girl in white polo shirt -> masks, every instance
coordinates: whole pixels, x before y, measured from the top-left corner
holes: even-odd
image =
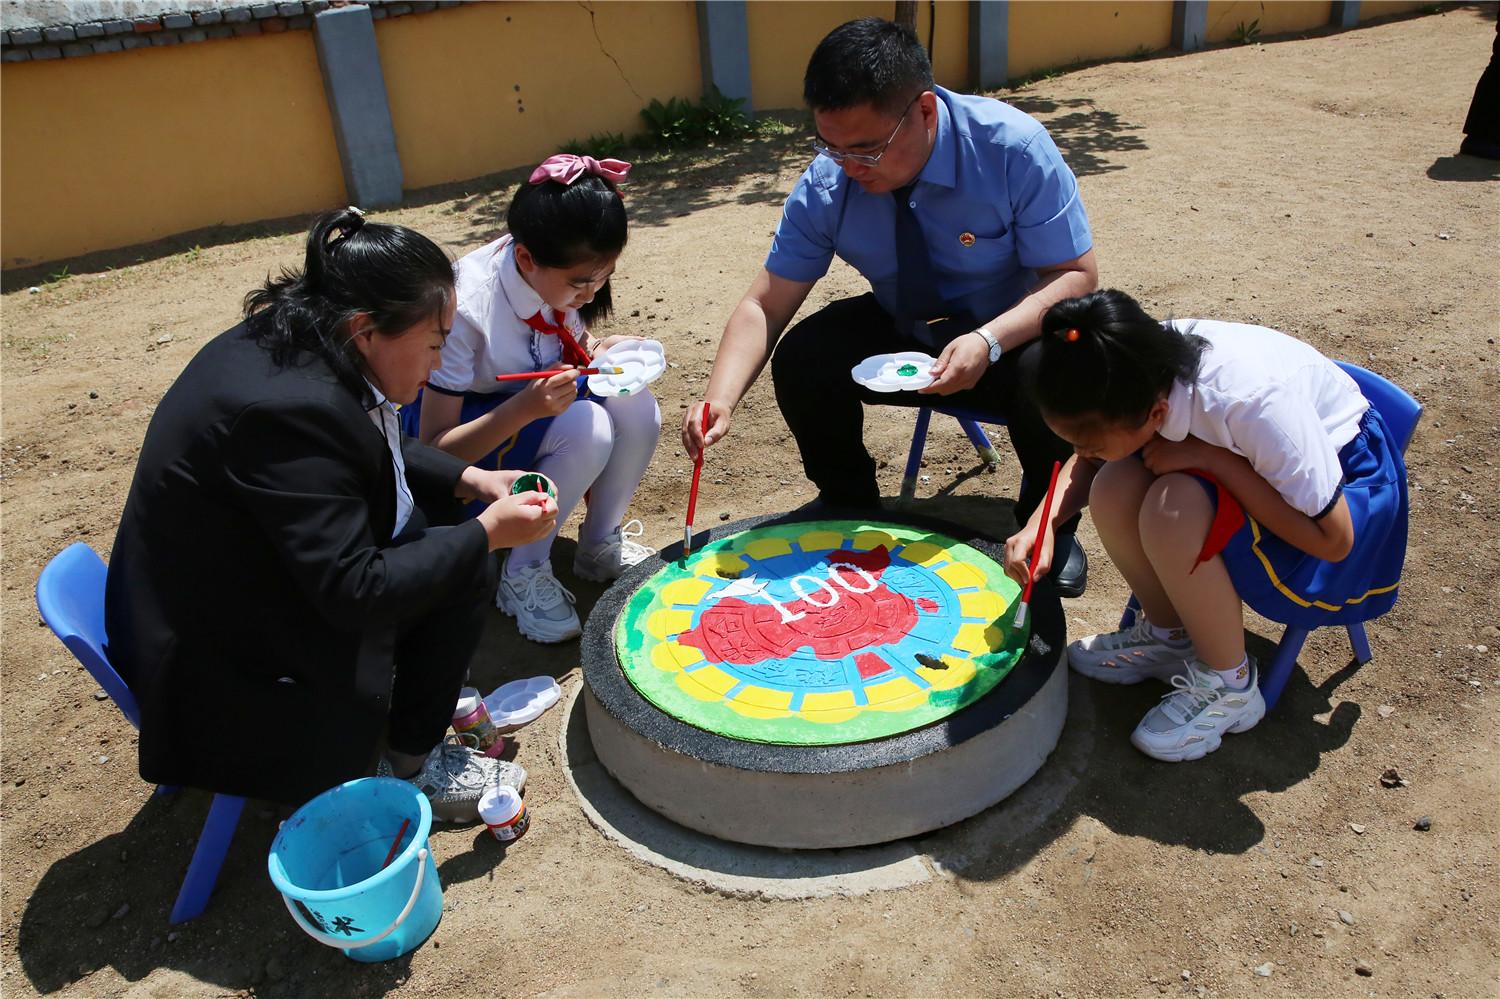
[[[559,528],[586,492],[588,499],[573,569],[583,579],[610,580],[652,552],[629,538],[640,534],[640,522],[621,523],[655,449],[660,421],[658,403],[649,392],[603,399],[586,396],[572,371],[534,382],[496,382],[496,374],[586,367],[594,354],[627,337],[593,338],[587,324],[611,313],[609,279],[627,239],[627,214],[615,185],[627,175],[629,163],[559,154],[539,165],[515,195],[507,212],[507,235],[462,257],[456,265],[457,315],[419,406],[405,407],[403,427],[410,434],[483,468],[534,468],[556,485]],[[565,641],[581,633],[573,596],[553,575],[549,559],[556,531],[546,538],[509,551],[495,601],[529,639],[547,643]]]
[[[1167,761],[1193,760],[1219,747],[1223,733],[1247,731],[1265,714],[1254,661],[1244,651],[1242,603],[1273,620],[1309,628],[1367,620],[1388,610],[1396,598],[1407,538],[1407,477],[1399,447],[1349,375],[1312,347],[1269,328],[1213,321],[1158,322],[1122,291],[1106,290],[1056,304],[1045,314],[1036,393],[1048,426],[1076,448],[1059,477],[1057,501],[1045,529],[1039,572],[1045,572],[1054,527],[1088,504],[1102,542],[1144,608],[1131,629],[1079,639],[1067,651],[1075,671],[1108,682],[1170,681],[1174,689],[1137,725],[1131,741],[1146,754]],[[1007,542],[1007,569],[1020,578],[1042,526],[1037,515]]]

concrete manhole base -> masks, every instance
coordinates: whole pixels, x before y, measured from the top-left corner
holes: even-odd
[[[647,807],[675,823],[722,840],[783,849],[830,849],[868,846],[920,835],[957,823],[1005,799],[1039,770],[1057,743],[1067,715],[1068,685],[1063,653],[1065,626],[1060,600],[1046,580],[1039,581],[1030,604],[1029,641],[1002,682],[975,701],[937,721],[883,737],[820,745],[791,745],[738,739],[687,723],[661,710],[626,677],[617,643],[618,623],[668,566],[672,548],[632,568],[602,596],[588,618],[582,644],[585,714],[594,754],[611,776]],[[958,567],[974,574],[973,564],[998,565],[1005,557],[996,543],[961,525],[912,516],[896,522],[860,520],[952,547],[932,546],[941,565],[945,551],[966,551],[972,562]],[[791,515],[736,522],[713,532],[713,540],[799,529],[806,524],[859,532],[836,519],[805,520]],[[754,629],[737,618],[724,626],[743,643]],[[836,627],[858,612],[826,612]],[[840,533],[823,529],[797,538],[801,541]],[[807,601],[821,610],[835,605]],[[999,611],[1008,625],[1011,609]]]
[[[918,885],[941,875],[959,875],[972,866],[983,866],[1000,846],[1028,841],[1058,812],[1081,779],[1093,750],[1094,717],[1091,697],[1083,680],[1064,676],[1072,688],[1069,721],[1045,767],[1006,800],[966,820],[932,834],[865,848],[785,850],[728,842],[679,825],[645,807],[607,772],[594,753],[583,706],[583,684],[575,684],[568,692],[559,729],[559,751],[565,774],[588,821],[607,838],[642,863],[661,869],[682,880],[730,896],[783,900],[857,895]]]

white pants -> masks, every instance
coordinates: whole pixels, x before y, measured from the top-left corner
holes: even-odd
[[[532,469],[545,475],[556,485],[559,511],[557,521],[559,529],[587,491],[589,498],[587,513],[579,533],[579,546],[596,544],[620,527],[632,496],[643,477],[658,442],[661,418],[658,403],[650,392],[638,395],[614,397],[599,401],[576,401],[552,422],[540,444]],[[557,531],[544,539],[513,549],[506,563],[507,570],[548,560]]]

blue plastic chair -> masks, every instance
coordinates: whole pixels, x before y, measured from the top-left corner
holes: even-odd
[[[1404,454],[1423,411],[1422,405],[1398,386],[1379,375],[1349,363],[1337,361],[1338,365],[1353,378],[1365,397],[1382,417],[1400,450]],[[1259,684],[1267,709],[1275,705],[1285,688],[1310,629],[1287,626],[1271,662],[1261,673]],[[1363,621],[1345,625],[1357,667],[1370,661],[1372,654]],[[1134,622],[1140,604],[1132,593],[1121,620],[1121,628],[1129,628]]]
[[[980,423],[989,423],[993,425],[1005,425],[1005,420],[994,415],[956,408],[934,407],[921,407],[918,411],[913,439],[910,448],[900,493],[902,500],[914,499],[916,483],[932,413],[937,412],[957,420],[976,450],[982,462],[991,470],[998,468],[1000,461],[999,454],[983,429]]]
[[[107,566],[86,543],[74,543],[55,556],[42,571],[36,586],[37,603],[43,620],[107,693],[134,728],[140,728],[140,711],[134,695],[107,659],[104,607]],[[173,925],[193,919],[204,912],[242,812],[245,798],[216,793],[170,917]],[[157,788],[158,793],[174,793],[176,788],[164,785]]]

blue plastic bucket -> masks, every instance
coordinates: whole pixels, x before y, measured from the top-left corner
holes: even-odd
[[[297,924],[317,941],[339,949],[354,960],[372,962],[391,959],[415,949],[436,929],[442,914],[442,889],[428,843],[432,813],[428,799],[409,782],[386,777],[356,779],[324,792],[298,809],[281,827],[272,845],[268,862],[270,876]],[[404,819],[408,824],[397,843]]]

